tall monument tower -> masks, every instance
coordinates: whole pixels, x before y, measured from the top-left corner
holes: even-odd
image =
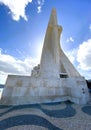
[[[12,75],[8,75],[8,76],[4,90],[2,96],[0,103],[3,104],[9,104],[13,105],[20,104],[42,103],[50,102],[65,101],[69,100],[75,103],[80,104],[86,104],[89,100],[89,94],[86,82],[85,80],[78,72],[74,67],[65,54],[60,46],[60,35],[62,31],[62,27],[58,25],[57,20],[56,10],[54,9],[53,9],[51,14],[46,33],[44,41],[44,43],[41,58],[40,65],[37,66],[33,68],[31,76],[24,76]]]
[[[46,77],[46,76],[49,77],[58,77],[58,73],[59,73],[61,68],[60,67],[60,34],[62,31],[62,27],[60,26],[58,26],[57,22],[57,18],[56,11],[57,10],[53,9],[51,14],[47,29],[45,38],[44,43],[43,49],[42,52],[41,61],[40,66],[41,74]]]
[[[71,77],[76,76],[76,77],[80,76],[80,75],[71,63],[62,50],[60,46],[60,35],[62,31],[62,27],[58,25],[57,20],[57,16],[56,11],[57,10],[53,9],[51,14],[47,29],[45,38],[44,43],[43,49],[42,52],[40,67],[41,74],[45,77],[59,77],[59,75],[61,76],[63,74],[69,76],[67,77]]]

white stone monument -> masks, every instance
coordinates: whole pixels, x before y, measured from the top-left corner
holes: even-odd
[[[62,31],[62,27],[58,25],[57,20],[56,10],[54,9],[53,8],[52,12],[48,25],[45,37],[44,44],[41,57],[40,65],[36,66],[32,71],[32,72],[31,76],[24,76],[12,75],[8,75],[8,76],[4,90],[2,96],[1,100],[1,104],[9,104],[13,105],[20,104],[24,104],[43,103],[50,102],[65,101],[69,100],[75,103],[80,104],[86,104],[89,100],[89,94],[86,82],[84,78],[79,74],[72,64],[64,53],[61,47],[60,46],[60,34]]]

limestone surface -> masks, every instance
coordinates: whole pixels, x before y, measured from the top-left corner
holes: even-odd
[[[54,9],[53,9],[51,14],[46,33],[44,41],[40,64],[37,66],[33,68],[31,76],[25,76],[9,75],[7,79],[6,83],[2,96],[1,100],[1,104],[9,104],[13,105],[20,104],[26,104],[43,103],[52,102],[65,101],[69,100],[75,103],[80,104],[86,104],[89,100],[89,94],[86,82],[84,78],[82,77],[69,60],[65,54],[60,46],[60,35],[62,31],[62,27],[58,25],[57,20],[56,10]]]

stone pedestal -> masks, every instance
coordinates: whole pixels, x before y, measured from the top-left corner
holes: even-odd
[[[6,87],[4,89],[2,98],[1,103],[4,104],[10,105],[23,104],[28,104],[41,103],[54,102],[70,100],[71,101],[78,104],[86,104],[89,99],[89,95],[87,86],[85,81],[84,78],[81,77],[80,80],[78,77],[66,78],[53,78],[53,77],[48,79],[48,78],[37,77],[33,77],[19,76],[9,75],[6,83]]]

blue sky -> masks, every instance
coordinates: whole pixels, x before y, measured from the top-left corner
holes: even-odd
[[[58,22],[63,28],[63,30],[62,35],[60,40],[61,46],[64,51],[76,68],[81,74],[83,76],[87,79],[91,79],[91,0],[20,0],[0,0],[0,83],[5,83],[8,74],[15,74],[30,75],[31,73],[31,69],[36,65],[39,63],[44,38],[49,19],[52,8],[55,7],[57,12]]]

